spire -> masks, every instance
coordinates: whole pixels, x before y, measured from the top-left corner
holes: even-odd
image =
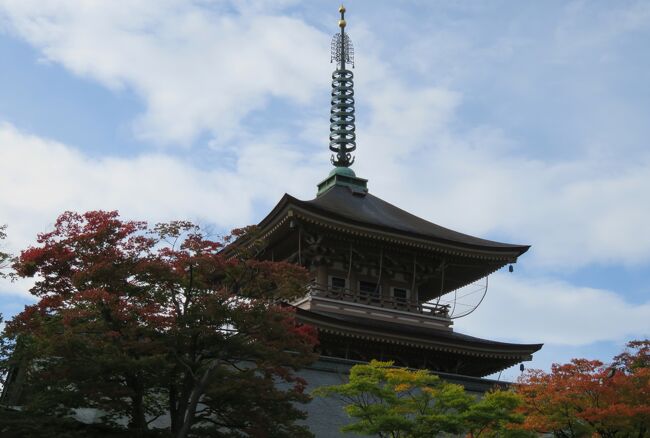
[[[340,32],[334,35],[331,45],[331,62],[337,61],[337,68],[332,75],[332,84],[329,147],[333,154],[331,158],[332,164],[337,167],[350,167],[354,161],[354,157],[350,154],[356,149],[355,118],[353,79],[353,73],[346,69],[346,64],[351,64],[354,68],[354,51],[352,43],[345,31],[346,24],[345,17],[346,8],[342,4],[339,10],[341,16],[339,22]]]
[[[330,173],[328,177],[319,183],[317,196],[325,195],[333,186],[344,186],[349,188],[354,194],[363,196],[368,192],[366,179],[358,178],[350,167],[354,161],[352,154],[356,148],[355,117],[353,81],[353,73],[345,67],[349,64],[354,68],[354,51],[352,43],[345,31],[346,26],[345,15],[346,9],[342,4],[339,10],[341,15],[338,24],[340,28],[340,33],[335,34],[331,43],[331,62],[336,62],[337,68],[332,74],[332,87],[331,102],[329,148],[332,152],[331,162],[335,167]]]

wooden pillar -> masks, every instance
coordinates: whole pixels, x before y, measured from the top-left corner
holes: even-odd
[[[409,300],[412,304],[417,305],[418,303],[418,294],[416,289],[418,286],[416,285],[417,263],[417,258],[415,252],[413,255],[413,268],[412,277],[411,290]]]
[[[316,273],[316,282],[318,287],[325,289],[327,289],[329,285],[328,284],[328,271],[326,266],[322,264],[318,265]]]

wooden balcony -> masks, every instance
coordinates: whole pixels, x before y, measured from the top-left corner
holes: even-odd
[[[446,330],[451,330],[452,322],[448,315],[449,305],[437,305],[433,303],[417,303],[395,297],[387,297],[379,294],[367,293],[347,289],[326,287],[316,284],[312,284],[307,295],[293,304],[298,307],[320,313],[336,314],[374,319],[396,323],[428,327],[433,327]]]

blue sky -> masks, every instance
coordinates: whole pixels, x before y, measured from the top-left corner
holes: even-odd
[[[457,331],[507,341],[547,344],[528,366],[544,368],[579,355],[607,360],[622,349],[626,340],[650,337],[650,148],[650,87],[646,84],[650,73],[650,3],[642,1],[543,1],[421,1],[385,2],[353,0],[347,4],[348,30],[356,49],[355,83],[358,145],[355,172],[369,180],[370,192],[436,223],[482,237],[533,245],[512,273],[493,274],[487,298],[477,312],[456,322]],[[8,224],[6,248],[15,252],[29,245],[63,210],[118,209],[126,217],[153,221],[186,218],[223,230],[259,221],[286,191],[305,200],[315,195],[315,185],[330,169],[327,147],[330,79],[329,41],[336,28],[338,3],[329,1],[225,1],[137,0],[122,4],[112,1],[79,2],[74,0],[0,0],[0,223]],[[29,282],[0,283],[0,312],[10,316],[30,301]],[[503,377],[513,378],[518,371],[509,369]]]

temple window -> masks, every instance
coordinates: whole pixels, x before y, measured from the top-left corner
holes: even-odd
[[[361,295],[375,297],[379,298],[380,294],[380,287],[378,287],[377,283],[373,282],[365,281],[359,281],[359,291]]]
[[[407,302],[409,298],[410,294],[410,290],[404,288],[400,288],[392,287],[391,290],[392,295],[395,300],[395,301],[402,302]]]
[[[330,288],[333,289],[338,290],[342,290],[347,289],[347,280],[344,278],[340,277],[330,276],[329,278]]]

